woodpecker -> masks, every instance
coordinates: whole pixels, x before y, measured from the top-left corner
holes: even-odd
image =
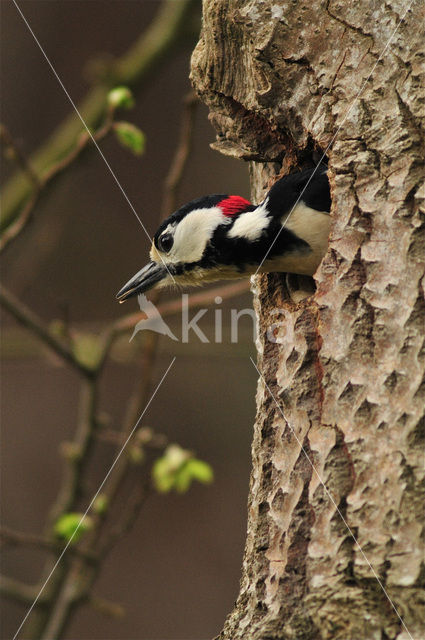
[[[305,275],[313,275],[326,251],[330,224],[330,193],[326,165],[283,176],[271,188],[262,202],[256,205],[237,195],[216,194],[198,198],[184,205],[163,221],[155,234],[150,253],[151,261],[132,277],[117,294],[117,299],[121,302],[155,287],[171,285],[200,285],[218,280],[249,277],[255,273],[284,272]]]

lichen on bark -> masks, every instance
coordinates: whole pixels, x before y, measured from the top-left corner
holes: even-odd
[[[317,289],[313,295],[294,303],[281,273],[253,278],[254,303],[259,317],[258,365],[260,370],[248,515],[248,530],[239,596],[219,638],[223,639],[365,640],[383,638],[402,640],[424,637],[423,607],[423,527],[424,361],[423,325],[424,309],[424,218],[422,168],[424,119],[422,81],[424,50],[418,27],[422,8],[419,2],[372,2],[342,3],[337,0],[282,1],[278,0],[205,0],[202,34],[192,58],[192,80],[207,106],[218,137],[213,147],[226,154],[250,161],[253,197],[257,202],[278,174],[297,169],[326,151],[332,194],[332,225],[328,251],[315,276]],[[266,331],[274,323],[276,343],[269,340]]]

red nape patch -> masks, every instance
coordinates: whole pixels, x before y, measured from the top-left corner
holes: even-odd
[[[251,203],[242,197],[234,195],[231,195],[219,202],[218,205],[226,216],[231,216],[236,214],[244,210],[249,206],[251,206]]]

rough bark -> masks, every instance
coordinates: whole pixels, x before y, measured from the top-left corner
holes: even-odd
[[[328,149],[332,195],[332,226],[328,251],[316,275],[316,293],[296,303],[290,297],[282,274],[255,277],[252,285],[260,324],[258,406],[254,435],[247,538],[239,597],[225,624],[220,639],[417,639],[425,637],[423,621],[422,509],[424,414],[423,288],[424,284],[424,207],[420,196],[423,129],[423,95],[420,83],[424,52],[420,42],[421,3],[414,1],[400,23],[409,3],[393,0],[342,3],[338,0],[205,0],[203,30],[192,60],[192,82],[208,106],[217,134],[216,150],[251,162],[253,197],[258,200],[276,175],[309,163],[315,153]],[[275,344],[267,339],[267,327],[275,323]]]

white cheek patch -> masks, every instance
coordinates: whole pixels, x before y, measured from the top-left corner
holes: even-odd
[[[174,232],[174,243],[172,249],[166,256],[166,263],[170,262],[175,264],[180,262],[187,263],[197,262],[201,259],[207,245],[219,225],[231,223],[230,218],[226,217],[218,206],[210,208],[198,209],[187,214],[177,225]]]
[[[232,227],[229,231],[228,236],[232,238],[243,238],[252,241],[258,240],[269,224],[268,210],[267,209],[268,197],[263,203],[253,210],[242,214],[236,219]]]

